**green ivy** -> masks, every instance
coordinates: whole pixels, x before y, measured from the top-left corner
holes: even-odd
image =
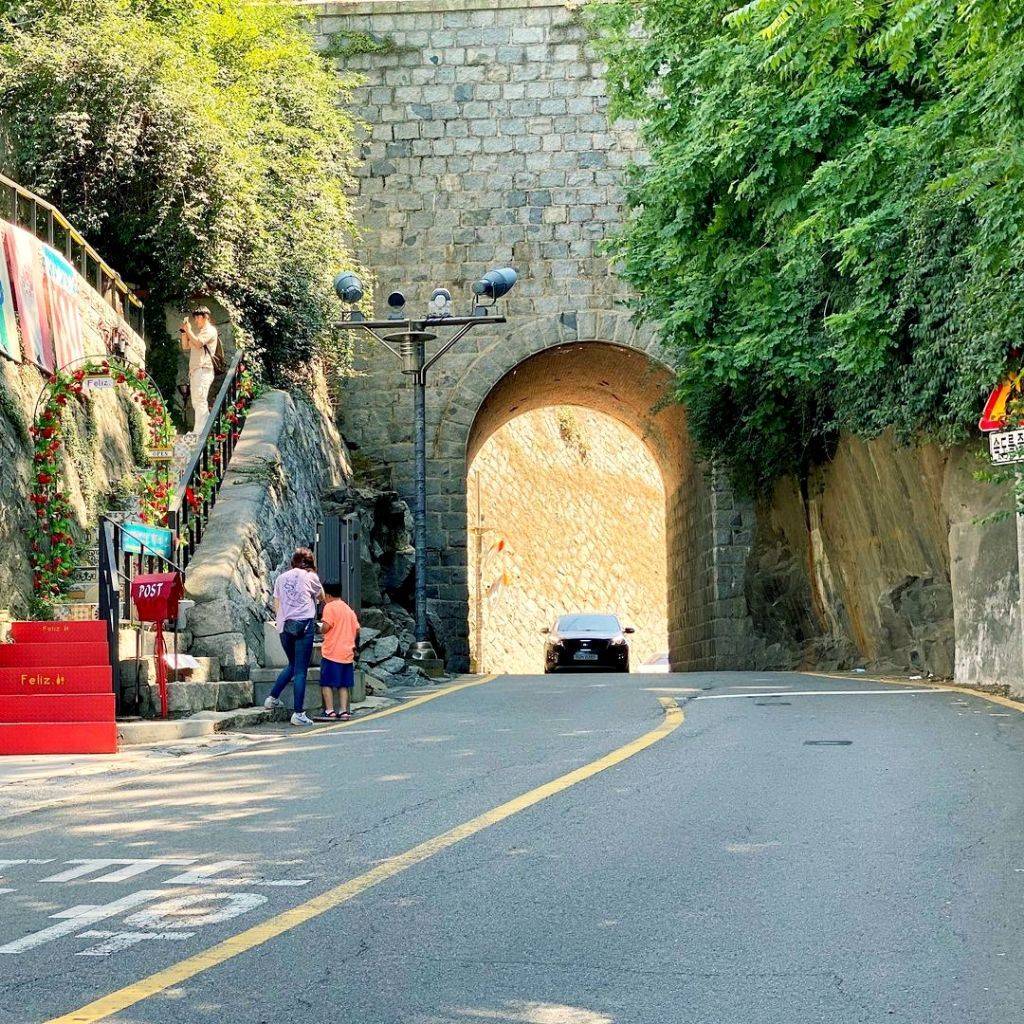
[[[638,318],[655,323],[679,367],[678,389],[701,453],[725,464],[740,484],[755,488],[827,456],[841,431],[870,436],[891,428],[901,438],[954,442],[970,435],[985,394],[1013,361],[1024,316],[1024,105],[1024,15],[1020,4],[981,0],[904,0],[867,4],[859,0],[754,0],[742,6],[728,0],[611,0],[589,8],[608,75],[612,114],[637,119],[649,161],[633,169],[627,181],[628,223],[608,247],[637,294]]]
[[[263,350],[270,372],[281,381],[305,379],[309,362],[332,340],[337,310],[331,280],[339,268],[357,267],[348,243],[355,233],[348,193],[354,166],[354,124],[343,105],[353,81],[316,49],[306,8],[285,0],[0,0],[0,108],[3,112],[6,171],[56,204],[124,276],[144,290],[153,313],[170,303],[182,307],[194,293],[214,295]],[[177,363],[177,340],[158,334],[152,339],[154,365]],[[161,385],[174,385],[163,372]]]
[[[383,55],[397,52],[398,48],[393,37],[348,30],[339,30],[331,35],[324,53],[333,60],[344,60],[360,54]]]

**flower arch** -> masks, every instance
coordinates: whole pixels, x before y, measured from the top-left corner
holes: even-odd
[[[29,535],[35,599],[45,605],[60,597],[80,562],[83,544],[74,537],[73,508],[61,488],[62,458],[65,449],[64,414],[70,402],[85,402],[93,390],[124,386],[148,420],[150,467],[142,474],[139,491],[141,521],[158,526],[166,521],[171,489],[167,468],[175,431],[161,394],[145,369],[113,357],[90,356],[71,362],[50,376],[39,396],[30,433],[33,441],[33,488],[29,497],[34,513]]]

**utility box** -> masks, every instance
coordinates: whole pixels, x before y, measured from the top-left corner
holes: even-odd
[[[340,584],[342,599],[358,614],[361,609],[361,554],[362,542],[359,518],[354,512],[345,516],[327,516],[319,526],[316,548],[316,557],[318,573],[324,584]]]

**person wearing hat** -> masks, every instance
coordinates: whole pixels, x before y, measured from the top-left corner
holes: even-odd
[[[189,353],[189,375],[190,395],[194,416],[192,433],[200,436],[205,428],[209,413],[209,394],[215,375],[215,365],[218,353],[219,339],[217,328],[212,322],[210,310],[205,305],[194,308],[190,318],[184,321],[179,331],[182,349]]]

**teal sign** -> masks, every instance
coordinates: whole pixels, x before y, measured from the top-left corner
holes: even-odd
[[[165,528],[150,526],[142,523],[126,522],[121,526],[121,545],[123,553],[134,554],[157,554],[169,559],[173,557],[173,532]]]

